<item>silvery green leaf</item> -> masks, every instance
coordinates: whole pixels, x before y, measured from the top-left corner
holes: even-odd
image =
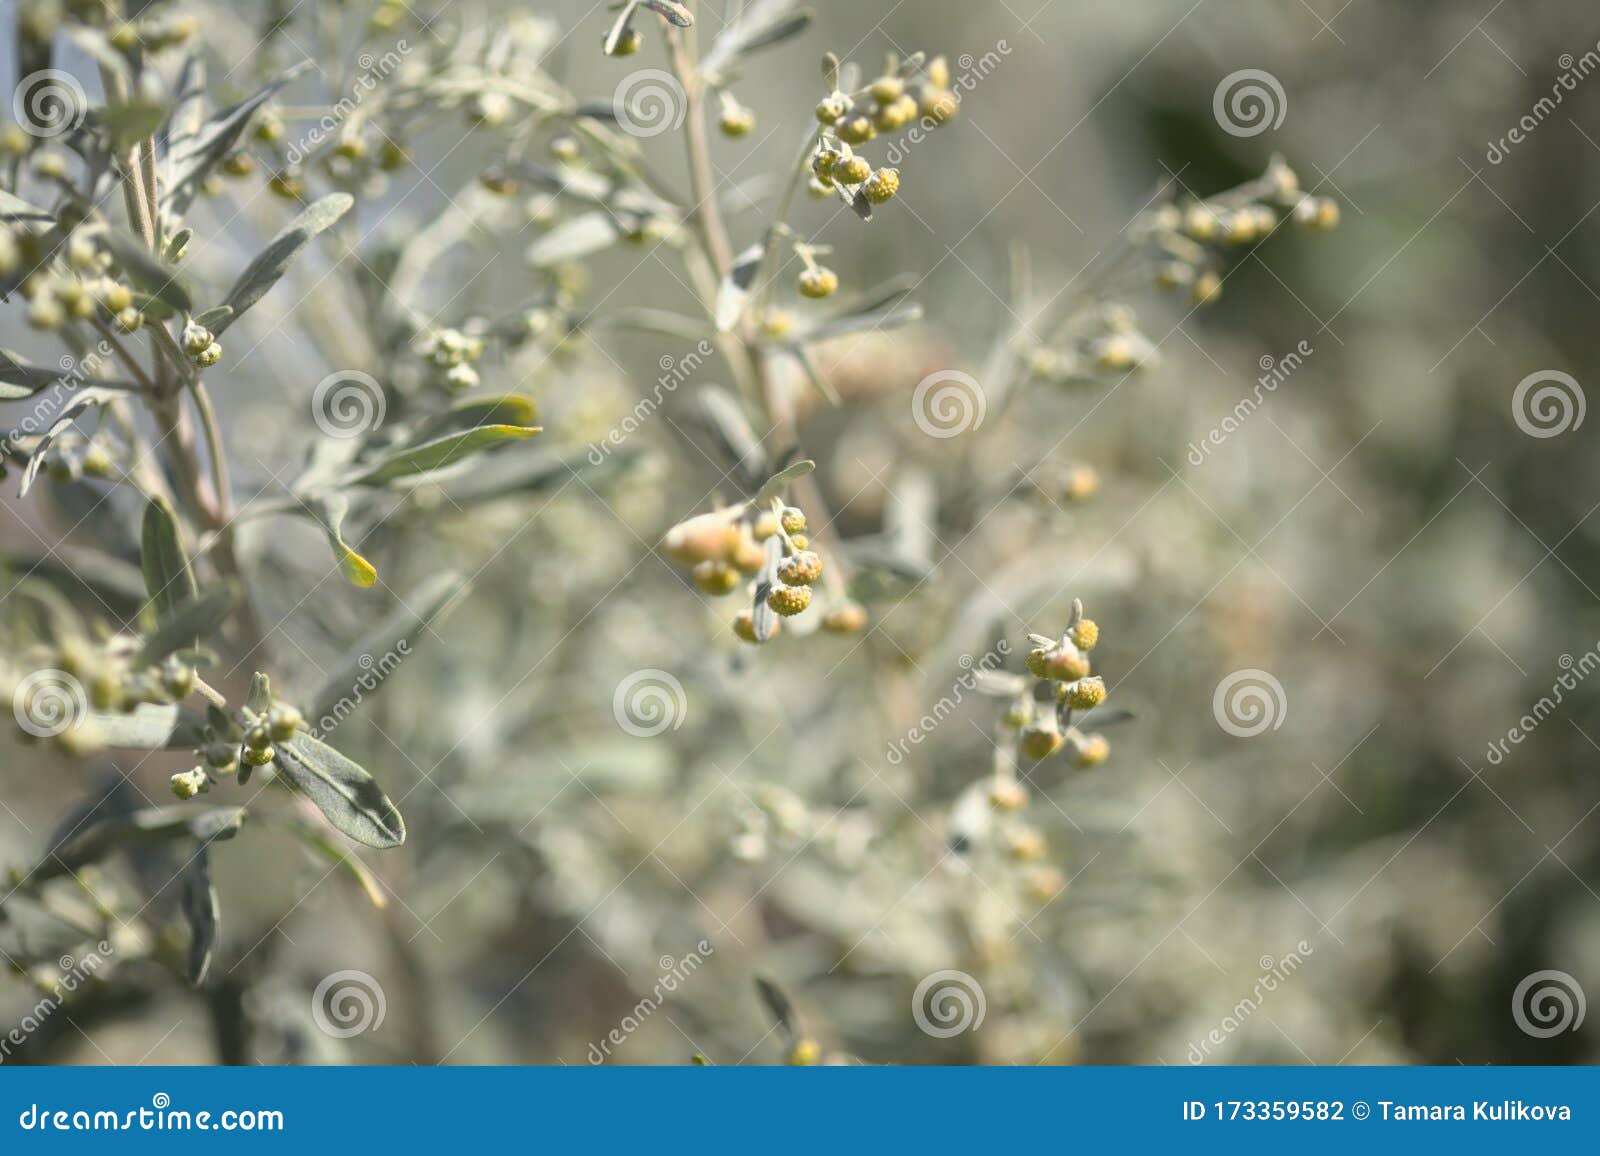
[[[192,320],[197,324],[212,330],[214,334],[229,325],[234,312],[231,306],[223,305],[211,307],[193,315]]]
[[[135,100],[123,104],[109,105],[95,110],[94,119],[104,128],[114,148],[124,150],[152,136],[166,120],[169,110],[165,105],[155,101]]]
[[[850,206],[855,212],[858,217],[864,221],[871,221],[873,217],[873,207],[871,202],[865,194],[864,188],[858,188],[849,200]]]
[[[349,873],[357,882],[374,908],[381,910],[387,907],[388,899],[382,885],[370,869],[352,853],[339,846],[316,827],[298,820],[291,820],[288,824],[291,831],[312,851],[327,861]]]
[[[814,471],[816,464],[814,460],[804,459],[790,464],[769,478],[762,486],[752,501],[759,505],[765,505],[778,497],[791,482]]]
[[[100,819],[81,822],[59,839],[33,869],[31,878],[43,881],[71,873],[123,847],[177,839],[197,838],[204,842],[231,838],[243,824],[246,814],[242,807],[207,808],[198,811],[191,807],[168,806],[142,809],[123,814],[109,814]]]
[[[328,493],[302,503],[302,511],[320,524],[328,538],[345,580],[358,587],[365,588],[372,586],[376,580],[377,571],[371,563],[345,541],[342,535],[342,525],[349,508],[349,499],[340,493]]]
[[[193,235],[193,230],[189,228],[181,228],[167,240],[163,253],[164,259],[170,263],[176,263],[180,258]]]
[[[212,962],[219,927],[220,903],[218,894],[211,880],[207,853],[203,845],[182,868],[179,883],[180,905],[190,928],[190,942],[187,955],[187,977],[191,986],[197,988],[202,985]]]
[[[35,481],[44,463],[47,451],[52,442],[74,422],[79,415],[92,406],[103,405],[115,399],[117,392],[109,388],[95,386],[79,388],[57,418],[39,438],[31,450],[28,462],[21,475],[19,495],[25,496]]]
[[[397,846],[404,842],[406,831],[400,814],[375,781],[365,770],[334,749],[302,732],[285,743],[277,744],[275,763],[288,783],[308,797],[336,829],[359,842],[381,848]]]
[[[253,259],[229,291],[222,304],[233,311],[210,328],[219,335],[276,284],[284,275],[290,264],[313,238],[337,222],[355,203],[348,193],[339,192],[326,195],[311,204],[273,238],[266,248]]]
[[[113,45],[105,32],[100,29],[84,25],[67,24],[62,28],[66,38],[125,87],[133,80],[128,58]]]
[[[175,516],[165,497],[153,496],[147,502],[143,518],[141,537],[141,565],[150,602],[158,614],[165,615],[196,596],[196,585],[187,555],[183,549]]]
[[[763,976],[757,975],[755,981],[759,996],[781,1030],[791,1039],[799,1034],[800,1027],[798,1017],[788,996],[775,982]]]
[[[700,63],[700,70],[704,76],[716,83],[727,81],[744,57],[757,50],[775,45],[804,31],[813,16],[809,9],[797,9],[797,0],[755,0],[729,22],[704,54]]]
[[[95,738],[108,748],[134,750],[180,749],[199,745],[202,733],[200,717],[183,712],[177,704],[156,704],[142,703],[129,712],[89,712],[88,724]]]
[[[541,432],[541,427],[498,424],[481,426],[448,434],[423,443],[403,446],[380,457],[377,463],[351,480],[352,485],[374,486],[404,478],[447,468],[478,452],[500,445],[529,438]]]
[[[613,23],[603,42],[603,51],[605,55],[612,56],[623,37],[629,29],[631,19],[638,7],[638,0],[628,0]]]
[[[533,242],[528,248],[525,256],[528,263],[535,267],[543,267],[581,258],[610,247],[621,239],[623,231],[613,216],[608,212],[597,210],[568,219],[559,224]]]
[[[618,310],[596,320],[599,325],[633,329],[691,341],[697,341],[706,337],[713,331],[705,325],[704,321],[663,310],[639,307]]]
[[[833,386],[812,360],[806,349],[798,343],[788,343],[783,346],[786,352],[799,363],[809,380],[822,396],[832,405],[839,406],[843,404],[842,399]]]
[[[743,314],[753,286],[764,262],[767,250],[767,239],[747,247],[737,256],[719,288],[715,306],[715,322],[719,332],[730,332],[739,321]]]
[[[185,212],[197,194],[207,175],[231,152],[256,111],[298,74],[313,66],[308,59],[287,71],[252,96],[217,113],[193,132],[172,137],[159,179],[164,207],[169,207],[180,213]]]
[[[783,543],[780,535],[775,534],[767,539],[764,545],[766,560],[758,576],[752,609],[752,629],[758,641],[764,642],[770,639],[778,628],[779,615],[767,605],[767,597],[777,582],[777,569],[783,557]]]
[[[692,26],[694,22],[692,15],[687,8],[676,0],[640,0],[642,6],[658,13],[676,27],[685,28]]]
[[[438,480],[438,484],[452,506],[464,508],[513,496],[554,490],[579,474],[591,475],[584,483],[591,486],[603,485],[605,479],[631,467],[642,456],[639,448],[630,444],[603,449],[598,447],[563,450],[532,450],[514,455],[499,455],[477,464],[472,471]]]
[[[830,93],[839,90],[841,79],[839,58],[831,51],[824,54],[821,67],[824,86]]]
[[[253,673],[251,684],[245,703],[245,708],[257,717],[265,715],[271,706],[272,696],[269,676],[259,671]]]
[[[698,392],[691,415],[695,424],[710,436],[720,466],[736,472],[744,481],[744,489],[757,487],[771,472],[770,460],[739,403],[722,388],[708,386]]]
[[[306,705],[306,716],[315,727],[344,699],[349,698],[375,668],[387,675],[390,664],[385,660],[393,654],[395,663],[409,655],[430,627],[449,608],[457,602],[467,587],[467,579],[459,573],[447,572],[436,576],[406,595],[392,612],[365,635],[332,669]]]
[[[236,582],[229,580],[215,583],[192,599],[175,607],[160,618],[154,630],[147,635],[138,653],[138,660],[143,664],[152,664],[179,650],[198,645],[201,638],[214,632],[236,607],[242,591]]]
[[[6,350],[0,350],[0,401],[20,400],[34,395],[54,384],[62,381],[66,373],[63,369],[34,365]]]
[[[992,697],[1012,698],[1027,689],[1028,681],[1023,676],[1008,672],[980,669],[975,676],[975,689],[981,694]]]
[[[104,236],[104,242],[126,277],[136,288],[175,311],[186,312],[192,309],[193,301],[187,278],[175,268],[157,258],[140,239],[120,230],[111,229]]]

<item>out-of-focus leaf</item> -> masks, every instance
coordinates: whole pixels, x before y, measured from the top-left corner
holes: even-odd
[[[799,363],[813,385],[828,402],[835,406],[842,405],[842,400],[837,391],[816,365],[805,348],[798,344],[790,344],[783,347]]]
[[[778,44],[804,31],[813,16],[809,9],[799,9],[796,0],[755,0],[729,22],[700,60],[700,72],[711,82],[720,84],[728,80],[744,57],[755,51]]]
[[[161,496],[153,496],[148,500],[143,518],[141,538],[141,565],[150,602],[159,615],[168,615],[181,605],[194,599],[197,589],[188,558],[183,549],[176,519],[170,504]]]
[[[299,821],[289,823],[290,828],[303,844],[321,857],[350,874],[360,886],[374,908],[381,910],[387,907],[388,898],[376,876],[356,855],[337,845],[316,828]]]
[[[62,409],[58,417],[38,440],[30,452],[30,456],[21,476],[19,495],[25,496],[35,481],[45,461],[46,452],[53,441],[75,421],[78,416],[90,407],[105,404],[115,399],[117,395],[114,390],[96,386],[79,388]]]
[[[67,373],[63,369],[34,365],[5,350],[0,350],[0,401],[21,400],[32,396],[62,380]]]
[[[755,976],[755,983],[759,996],[780,1029],[791,1039],[799,1034],[800,1027],[798,1017],[788,996],[775,982],[763,976]]]
[[[459,573],[447,572],[435,576],[401,600],[399,605],[370,631],[332,669],[306,706],[306,716],[312,726],[326,732],[324,721],[330,718],[340,702],[353,696],[373,679],[387,677],[395,663],[409,656],[426,630],[466,589],[467,579]]]
[[[346,543],[342,536],[342,525],[349,508],[349,500],[342,494],[331,493],[305,503],[303,509],[323,527],[344,576],[351,584],[363,588],[371,587],[377,579],[377,571],[369,561]]]
[[[193,299],[187,278],[177,269],[159,259],[137,238],[120,230],[112,229],[105,234],[104,242],[129,282],[136,288],[175,311],[186,312],[193,308]]]
[[[780,617],[767,603],[767,598],[777,581],[777,569],[783,557],[783,544],[780,535],[772,535],[765,543],[766,560],[758,576],[752,608],[752,627],[757,641],[766,642],[777,632]]]
[[[738,255],[719,287],[715,308],[715,322],[719,332],[730,332],[743,315],[756,279],[764,262],[768,243],[764,240],[747,248]]]
[[[769,478],[762,486],[753,499],[758,504],[764,504],[779,496],[787,486],[795,480],[814,471],[816,464],[814,460],[803,459],[790,464]]]
[[[169,110],[164,104],[151,101],[132,101],[121,105],[108,105],[96,111],[96,118],[110,136],[113,146],[121,151],[153,135],[165,120]]]
[[[540,268],[586,257],[616,244],[623,235],[623,230],[611,213],[601,210],[594,210],[565,220],[537,239],[528,248],[524,257],[530,265]]]
[[[466,507],[507,498],[557,489],[580,474],[590,475],[584,484],[594,486],[604,485],[604,480],[631,468],[640,458],[639,448],[627,445],[604,447],[597,445],[588,449],[558,450],[535,450],[515,455],[500,455],[481,464],[468,473],[439,480],[439,487],[453,506]]]
[[[307,60],[287,71],[250,97],[217,113],[193,132],[171,140],[159,182],[165,206],[183,213],[197,194],[207,175],[231,152],[256,111],[299,73],[311,67],[313,62]]]
[[[205,842],[231,838],[242,826],[247,814],[241,806],[199,809],[175,806],[148,808],[124,814],[109,814],[104,818],[82,823],[55,843],[30,874],[33,879],[43,881],[73,872],[122,848],[180,838],[195,838]]]
[[[187,977],[191,986],[198,988],[203,984],[213,959],[220,918],[220,899],[211,879],[207,852],[203,845],[184,866],[180,875],[180,898],[182,910],[190,928],[190,942],[187,957]]]
[[[220,334],[273,287],[284,275],[291,263],[312,239],[338,221],[354,205],[354,199],[347,192],[330,193],[312,203],[274,237],[267,247],[252,260],[226,295],[222,304],[233,311],[210,327],[215,334]]]
[[[152,664],[181,649],[197,646],[203,637],[212,633],[223,623],[239,602],[242,591],[236,582],[230,580],[215,583],[192,599],[175,607],[160,618],[154,630],[147,635],[137,655],[141,664]]]
[[[277,744],[275,764],[289,784],[304,794],[316,805],[335,828],[358,842],[380,848],[397,846],[404,842],[406,831],[400,814],[375,781],[364,769],[331,747],[302,732],[285,743]]]
[[[115,749],[140,750],[182,749],[200,746],[203,734],[201,717],[185,712],[177,704],[155,704],[143,703],[128,712],[90,712],[86,722],[96,739],[107,747]]]
[[[496,397],[479,398],[459,403],[423,422],[410,440],[413,444],[431,440],[452,433],[487,425],[505,425],[527,427],[537,420],[537,407],[532,399],[519,395],[504,395]]]
[[[740,404],[724,390],[716,387],[705,387],[697,393],[692,414],[694,424],[709,436],[720,466],[736,472],[743,481],[746,490],[759,486],[771,472],[770,459],[754,431]]]
[[[352,484],[371,486],[379,485],[405,477],[427,473],[448,467],[480,451],[510,442],[527,439],[541,432],[541,428],[498,424],[481,426],[453,433],[418,444],[403,447],[386,454],[371,468],[352,479]]]
[[[694,22],[693,17],[687,8],[676,0],[640,0],[641,5],[659,14],[676,27],[685,28],[692,26]]]
[[[711,332],[703,321],[663,310],[640,307],[620,309],[599,319],[599,324],[612,327],[633,329],[691,341],[705,339]]]

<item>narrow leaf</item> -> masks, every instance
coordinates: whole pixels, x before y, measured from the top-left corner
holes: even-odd
[[[402,817],[371,776],[362,768],[332,748],[306,734],[302,733],[276,747],[276,764],[289,784],[309,798],[336,829],[359,842],[381,848],[397,846],[404,842],[406,833]]]
[[[342,535],[342,525],[349,508],[349,500],[342,494],[332,493],[305,504],[304,510],[322,526],[336,557],[342,574],[353,585],[363,588],[371,587],[376,582],[377,570],[367,559],[346,543]]]
[[[122,231],[113,229],[105,233],[104,242],[128,279],[137,288],[176,311],[183,312],[191,310],[193,306],[192,294],[184,275],[170,265],[160,260],[146,248],[142,241]]]
[[[401,478],[443,469],[479,451],[512,441],[524,440],[541,432],[541,428],[498,424],[482,426],[450,434],[420,444],[402,448],[385,456],[371,469],[353,479],[352,485],[379,485]]]
[[[768,479],[755,496],[754,501],[759,505],[767,504],[780,495],[791,482],[814,471],[816,464],[814,460],[804,459],[792,463]]]
[[[730,332],[739,321],[743,314],[754,284],[764,262],[768,243],[764,240],[750,246],[739,254],[719,287],[715,308],[715,322],[719,332]]]
[[[143,519],[141,543],[141,563],[150,603],[160,615],[169,614],[182,604],[194,599],[197,589],[189,561],[182,547],[178,525],[170,504],[161,496],[152,496],[147,503]]]
[[[146,637],[137,656],[141,664],[152,664],[181,649],[197,646],[200,639],[212,633],[223,623],[239,601],[241,590],[236,582],[226,581],[215,584],[192,599],[177,606],[158,620],[156,628]]]
[[[187,957],[187,977],[191,986],[197,988],[202,985],[211,966],[218,934],[220,911],[219,897],[211,878],[206,850],[203,846],[183,868],[180,880],[180,897],[182,910],[190,928],[190,942]]]
[[[530,265],[540,268],[585,257],[616,244],[622,236],[622,230],[610,212],[595,210],[571,218],[559,224],[533,242],[526,251],[525,258]]]
[[[291,263],[313,238],[334,224],[352,207],[354,200],[348,193],[329,194],[312,203],[275,237],[244,271],[224,299],[223,304],[233,311],[210,328],[219,335],[276,284],[283,276]]]

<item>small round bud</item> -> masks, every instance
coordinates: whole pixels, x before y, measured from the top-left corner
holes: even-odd
[[[269,182],[269,189],[275,195],[283,199],[296,200],[302,198],[305,190],[303,181],[297,176],[288,172],[278,172],[273,175]]]
[[[364,139],[354,132],[341,135],[335,144],[334,153],[338,156],[347,160],[356,161],[364,159],[368,154],[368,147]]]
[[[845,184],[862,184],[872,175],[871,165],[863,156],[854,156],[835,164],[832,175],[837,182]]]
[[[936,125],[945,123],[954,118],[959,110],[959,101],[953,92],[945,88],[929,88],[923,95],[919,103],[919,111],[924,117],[933,121]]]
[[[270,729],[264,724],[258,724],[250,726],[245,735],[244,742],[245,750],[258,750],[268,748],[272,741]]]
[[[461,363],[450,367],[445,376],[445,385],[453,391],[462,392],[476,387],[479,383],[479,376],[477,372],[472,366],[465,363]]]
[[[239,750],[235,744],[218,742],[210,744],[205,748],[203,757],[207,765],[213,769],[222,772],[229,772],[237,768]]]
[[[46,331],[58,330],[66,319],[65,312],[54,296],[41,295],[31,302],[27,314],[28,323],[35,328]]]
[[[1219,232],[1220,222],[1218,215],[1213,209],[1202,203],[1191,204],[1184,212],[1183,228],[1189,237],[1201,243],[1214,239]]]
[[[1030,760],[1039,760],[1051,756],[1061,747],[1063,740],[1061,735],[1050,721],[1024,726],[1019,737],[1019,750],[1023,757]]]
[[[1028,802],[1028,792],[1021,784],[1013,781],[993,783],[989,791],[989,802],[995,809],[1005,812],[1019,812]]]
[[[385,172],[391,172],[403,167],[410,162],[410,155],[404,147],[396,142],[386,139],[380,149],[378,164],[380,169]]]
[[[756,121],[754,112],[749,109],[740,107],[724,108],[719,119],[719,128],[726,137],[735,138],[747,136],[753,131]]]
[[[857,115],[847,119],[838,125],[837,130],[840,139],[848,144],[855,145],[867,143],[875,137],[877,131],[872,119],[864,115]]]
[[[252,748],[247,746],[242,752],[241,756],[245,764],[254,767],[264,766],[273,761],[276,754],[275,750],[271,745],[261,748]]]
[[[272,742],[286,742],[293,738],[303,725],[303,716],[296,708],[287,704],[279,703],[273,705],[268,714],[268,728]]]
[[[496,195],[513,195],[517,190],[518,186],[516,181],[503,170],[496,167],[483,170],[479,175],[479,184],[487,191]]]
[[[809,195],[817,200],[832,196],[836,190],[832,182],[826,182],[816,177],[810,177],[807,182],[807,190]]]
[[[874,81],[869,90],[874,100],[881,104],[889,104],[897,100],[903,93],[905,89],[904,81],[897,76],[885,75]]]
[[[1060,871],[1053,868],[1041,867],[1030,871],[1026,885],[1029,896],[1041,903],[1048,903],[1064,892],[1067,886],[1067,881]]]
[[[122,332],[133,333],[139,330],[143,324],[144,320],[143,314],[131,306],[118,311],[115,319],[118,327]]]
[[[799,274],[798,289],[801,295],[811,299],[825,298],[837,291],[839,280],[837,275],[833,270],[820,266],[805,269]]]
[[[213,342],[193,358],[195,364],[202,368],[208,368],[217,364],[220,360],[223,351],[219,344]]]
[[[473,104],[473,113],[475,121],[482,126],[492,128],[502,125],[510,118],[514,110],[514,104],[510,95],[497,91],[479,93]]]
[[[761,331],[764,336],[775,341],[781,341],[789,337],[794,328],[795,316],[792,312],[780,309],[767,309],[761,317]],[[774,521],[774,533],[776,524]],[[758,538],[764,537],[758,534]]]
[[[196,680],[194,667],[174,658],[169,660],[163,665],[161,677],[163,687],[174,700],[184,700],[193,692]]]
[[[879,204],[886,202],[896,195],[901,184],[898,170],[891,168],[879,168],[863,186],[863,192],[870,203]]]
[[[1158,287],[1169,289],[1181,287],[1190,284],[1194,278],[1194,268],[1186,262],[1174,260],[1162,263],[1156,271],[1155,280]]]
[[[807,527],[807,520],[804,512],[797,507],[788,506],[781,511],[780,524],[784,532],[792,535],[804,531]]]
[[[1052,650],[1045,664],[1047,678],[1059,681],[1072,681],[1083,678],[1089,674],[1090,664],[1086,656],[1081,653],[1076,646],[1062,646]]]
[[[239,151],[231,154],[224,159],[219,167],[226,175],[234,177],[243,177],[249,175],[255,171],[256,165],[255,159],[248,152]]]
[[[777,573],[779,580],[791,586],[808,585],[820,578],[823,568],[822,561],[819,555],[809,550],[803,550],[784,559],[778,566]]]
[[[192,356],[200,354],[213,343],[213,335],[209,329],[192,321],[186,324],[182,334],[182,344],[185,352]]]
[[[1084,651],[1091,651],[1098,642],[1099,634],[1099,627],[1093,619],[1082,618],[1074,626],[1071,633],[1071,638],[1075,646]]]
[[[811,160],[811,168],[813,173],[817,178],[826,182],[832,182],[836,166],[845,159],[839,152],[823,149],[814,154]]]
[[[1045,838],[1038,830],[1031,828],[1022,828],[1010,833],[1006,840],[1006,852],[1014,859],[1020,862],[1035,862],[1044,857],[1047,848]]]
[[[809,536],[803,534],[791,534],[789,540],[794,549],[799,550],[805,550],[809,548]]]
[[[821,1056],[820,1046],[815,1040],[808,1038],[802,1038],[795,1041],[786,1058],[786,1062],[792,1066],[811,1066],[817,1064]]]
[[[1070,502],[1081,502],[1093,497],[1099,491],[1100,481],[1097,471],[1088,466],[1078,466],[1069,471],[1063,480],[1061,490],[1063,498]]]
[[[581,149],[577,139],[569,135],[562,135],[551,140],[548,147],[552,157],[561,162],[569,164],[579,159],[581,155]]]
[[[625,57],[637,53],[643,45],[643,37],[635,28],[627,27],[609,53],[614,57]]]
[[[1109,758],[1110,748],[1108,740],[1101,734],[1096,733],[1085,737],[1074,743],[1071,752],[1076,767],[1087,769],[1103,764]]]
[[[1036,647],[1030,651],[1025,661],[1026,668],[1035,678],[1044,679],[1049,677],[1049,663],[1054,647]]]
[[[1197,277],[1194,282],[1192,292],[1193,302],[1197,305],[1204,305],[1209,303],[1219,296],[1222,290],[1222,282],[1220,277],[1216,272],[1208,270]]]
[[[812,598],[811,587],[803,585],[797,586],[777,585],[772,588],[767,597],[767,605],[778,614],[788,617],[800,614],[810,605]]]
[[[1097,676],[1079,678],[1065,687],[1064,700],[1073,710],[1089,710],[1101,704],[1107,695],[1103,679]]]
[[[817,104],[815,111],[816,117],[819,122],[826,125],[835,125],[850,112],[853,102],[842,92],[834,91]]]
[[[866,626],[868,619],[867,611],[857,603],[849,602],[831,609],[823,618],[822,627],[826,632],[842,635],[852,635],[860,633]]]
[[[281,140],[284,134],[284,126],[280,117],[270,109],[261,111],[257,116],[253,132],[255,139],[264,143],[276,143]]]
[[[1032,721],[1034,715],[1032,698],[1026,695],[1022,695],[1012,701],[1002,719],[1003,723],[1007,726],[1019,728],[1025,726]]]
[[[741,576],[739,570],[727,562],[719,560],[706,560],[695,564],[692,570],[692,576],[696,586],[705,593],[716,596],[726,595],[738,587]]]
[[[948,88],[951,78],[948,60],[945,56],[939,55],[930,60],[925,67],[924,74],[929,84],[937,88]]]
[[[753,613],[749,610],[744,610],[737,615],[733,623],[734,632],[740,639],[753,644],[759,644],[761,640],[756,636],[753,619]],[[774,638],[781,630],[781,623],[775,623],[773,634]]]
[[[190,800],[209,788],[209,778],[203,768],[196,767],[188,771],[172,775],[170,780],[172,793],[180,800]]]

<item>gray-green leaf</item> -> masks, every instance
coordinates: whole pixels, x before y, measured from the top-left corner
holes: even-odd
[[[290,264],[314,237],[334,224],[352,207],[354,200],[349,194],[340,192],[326,195],[310,205],[276,236],[242,273],[222,302],[233,311],[210,327],[215,334],[219,335],[276,284],[286,272]]]
[[[404,823],[399,813],[372,777],[361,767],[321,741],[303,733],[276,747],[276,764],[285,779],[314,803],[335,828],[357,841],[373,847],[386,848],[401,845],[406,835]]]
[[[195,599],[196,585],[190,565],[182,546],[178,525],[171,506],[161,496],[152,496],[147,503],[143,518],[141,545],[141,564],[151,605],[161,615],[169,614],[182,604]]]

